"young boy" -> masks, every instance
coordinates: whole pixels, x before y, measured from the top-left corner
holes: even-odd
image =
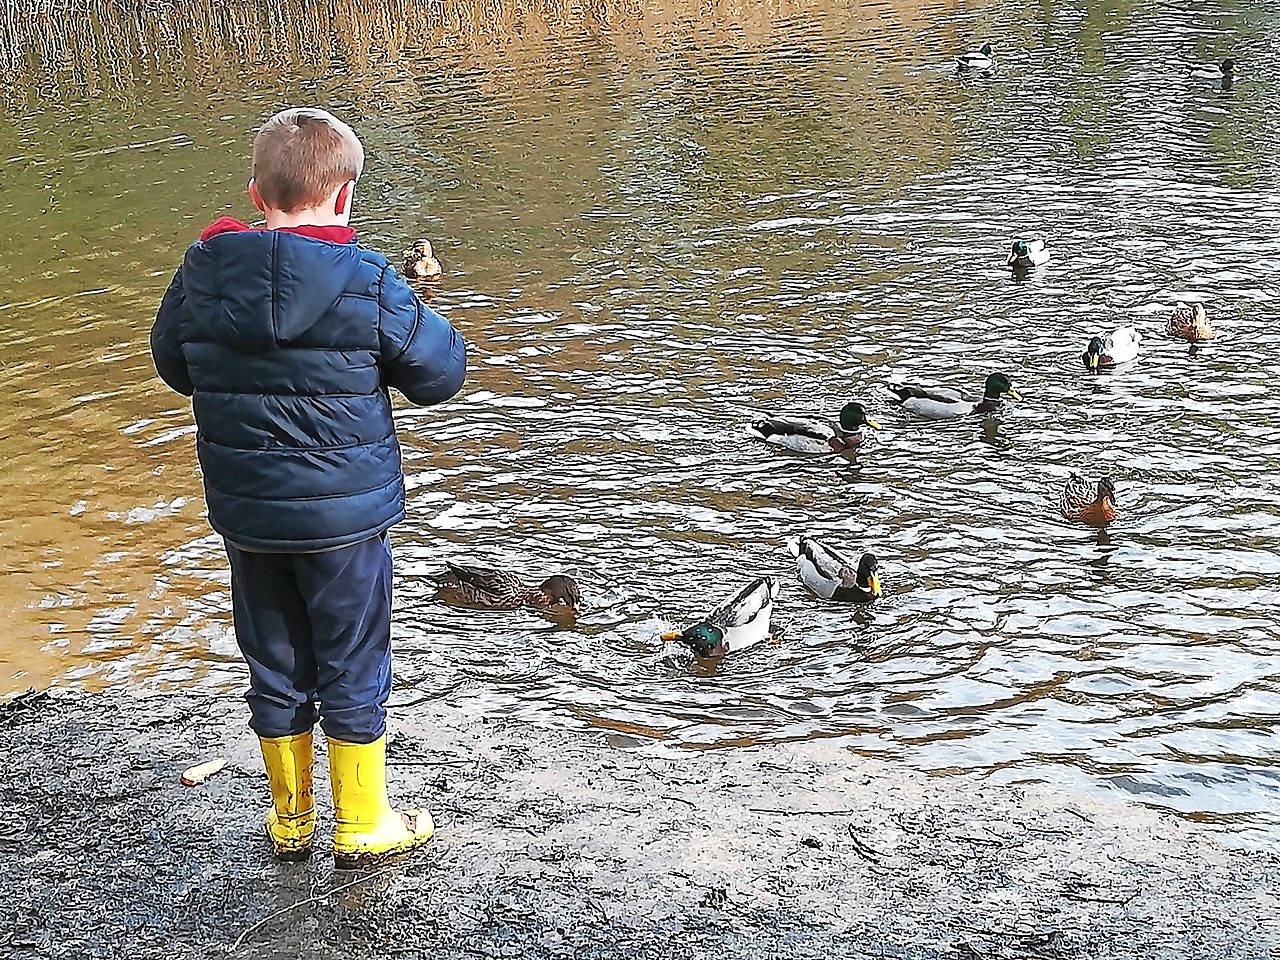
[[[465,342],[446,320],[422,304],[385,258],[358,245],[348,222],[365,154],[351,127],[323,110],[297,107],[269,119],[255,137],[249,195],[267,221],[261,229],[224,217],[208,227],[190,248],[162,301],[150,338],[158,375],[174,390],[192,397],[210,524],[224,538],[230,563],[235,633],[250,670],[251,726],[260,739],[273,800],[266,831],[278,858],[298,861],[310,855],[315,827],[312,729],[318,718],[327,736],[335,817],[334,856],[338,868],[365,868],[417,848],[430,838],[435,827],[427,811],[395,812],[388,802],[385,777],[385,702],[390,690],[391,555],[386,531],[405,516],[405,489],[388,388],[393,386],[416,404],[440,403],[459,391],[465,376]]]

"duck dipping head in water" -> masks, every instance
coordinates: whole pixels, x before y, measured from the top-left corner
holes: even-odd
[[[668,642],[679,642],[689,647],[695,657],[702,659],[722,657],[727,653],[724,631],[714,624],[703,622],[689,627],[682,631],[663,634],[661,639]]]
[[[546,605],[536,604],[540,608],[552,613],[562,613],[574,616],[578,614],[581,598],[580,589],[571,576],[558,574],[549,577],[539,585],[538,590],[546,599]]]

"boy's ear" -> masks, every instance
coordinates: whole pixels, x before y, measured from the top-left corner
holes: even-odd
[[[247,188],[253,202],[257,209],[261,212],[266,213],[266,206],[258,190],[255,179],[251,178],[248,183]]]
[[[354,196],[354,192],[356,184],[356,180],[350,180],[343,184],[339,189],[336,195],[335,202],[335,214],[341,216],[350,214]]]

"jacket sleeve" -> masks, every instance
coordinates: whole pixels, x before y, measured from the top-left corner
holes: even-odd
[[[443,402],[458,392],[464,382],[466,373],[466,343],[445,318],[423,304],[401,277],[389,266],[383,273],[379,286],[381,368],[385,384],[397,389],[416,405],[428,405]]]
[[[158,374],[169,387],[180,394],[191,396],[194,390],[185,357],[182,350],[179,329],[181,314],[185,304],[185,295],[179,270],[175,275],[161,302],[150,336],[150,344],[153,360]]]

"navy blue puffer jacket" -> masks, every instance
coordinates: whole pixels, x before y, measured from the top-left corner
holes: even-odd
[[[443,317],[426,307],[382,256],[359,246],[344,228],[298,228],[298,232],[255,230],[227,218],[210,227],[189,250],[161,304],[150,338],[158,375],[174,390],[193,397],[198,450],[211,526],[239,548],[267,552],[308,552],[340,547],[381,533],[404,517],[405,489],[388,388],[393,386],[415,404],[436,404],[454,395],[464,382],[466,361],[464,340]],[[349,240],[332,243],[318,236]]]

